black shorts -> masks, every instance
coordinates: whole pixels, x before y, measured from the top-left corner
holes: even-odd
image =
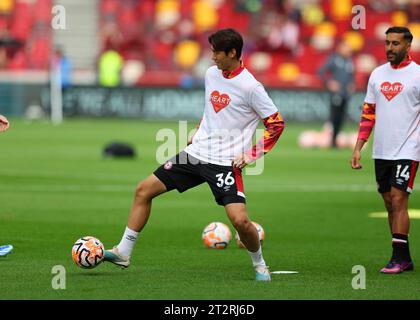
[[[383,193],[389,192],[392,186],[409,193],[411,193],[413,188],[416,174],[418,167],[418,161],[408,160],[389,160],[375,159],[375,169],[376,179],[378,187],[378,192]]]
[[[182,151],[157,169],[154,174],[166,187],[168,191],[176,189],[181,193],[205,182],[209,185],[218,204],[224,206],[231,203],[245,203],[245,196],[243,186],[241,170],[237,169],[232,166],[224,166],[213,164],[203,162]]]

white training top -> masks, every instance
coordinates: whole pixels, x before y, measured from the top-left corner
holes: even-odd
[[[192,144],[186,147],[185,152],[204,162],[226,166],[230,166],[234,158],[250,149],[252,145],[252,138],[260,120],[278,112],[278,110],[264,88],[245,67],[240,74],[230,78],[225,78],[222,73],[215,65],[207,70],[205,77],[205,99],[204,114],[200,125],[192,140]]]
[[[390,160],[404,159],[420,161],[420,66],[413,61],[409,65],[398,69],[393,69],[389,63],[377,67],[372,73],[369,80],[365,102],[376,104],[376,117],[372,158]]]

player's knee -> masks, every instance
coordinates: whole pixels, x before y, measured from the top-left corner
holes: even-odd
[[[392,214],[393,210],[392,201],[385,201],[385,206],[389,214]]]
[[[246,230],[251,224],[248,218],[244,217],[236,217],[232,219],[232,223],[235,229],[238,230]]]
[[[152,198],[152,197],[149,190],[150,190],[147,185],[143,180],[142,182],[138,183],[138,184],[135,191],[135,195],[136,199],[141,200],[148,200]]]
[[[396,193],[391,195],[391,207],[393,212],[399,211],[400,210],[404,208],[405,206],[406,201],[405,200],[405,195],[400,193]]]

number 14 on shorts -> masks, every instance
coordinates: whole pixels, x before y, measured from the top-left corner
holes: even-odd
[[[410,169],[409,171],[410,166],[406,164],[401,172],[402,165],[400,163],[398,166],[397,164],[396,176],[394,177],[398,178],[400,177],[405,179],[407,182],[410,178]]]

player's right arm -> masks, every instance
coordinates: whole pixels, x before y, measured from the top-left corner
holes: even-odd
[[[373,128],[375,124],[376,114],[376,105],[372,103],[365,103],[363,108],[363,112],[360,120],[358,136],[357,141],[355,147],[353,151],[351,162],[351,167],[354,169],[361,169],[362,167],[360,162],[361,158],[361,151],[364,145],[368,140]]]
[[[9,127],[9,122],[6,117],[5,117],[2,115],[0,115],[0,132],[2,132],[6,131]]]

